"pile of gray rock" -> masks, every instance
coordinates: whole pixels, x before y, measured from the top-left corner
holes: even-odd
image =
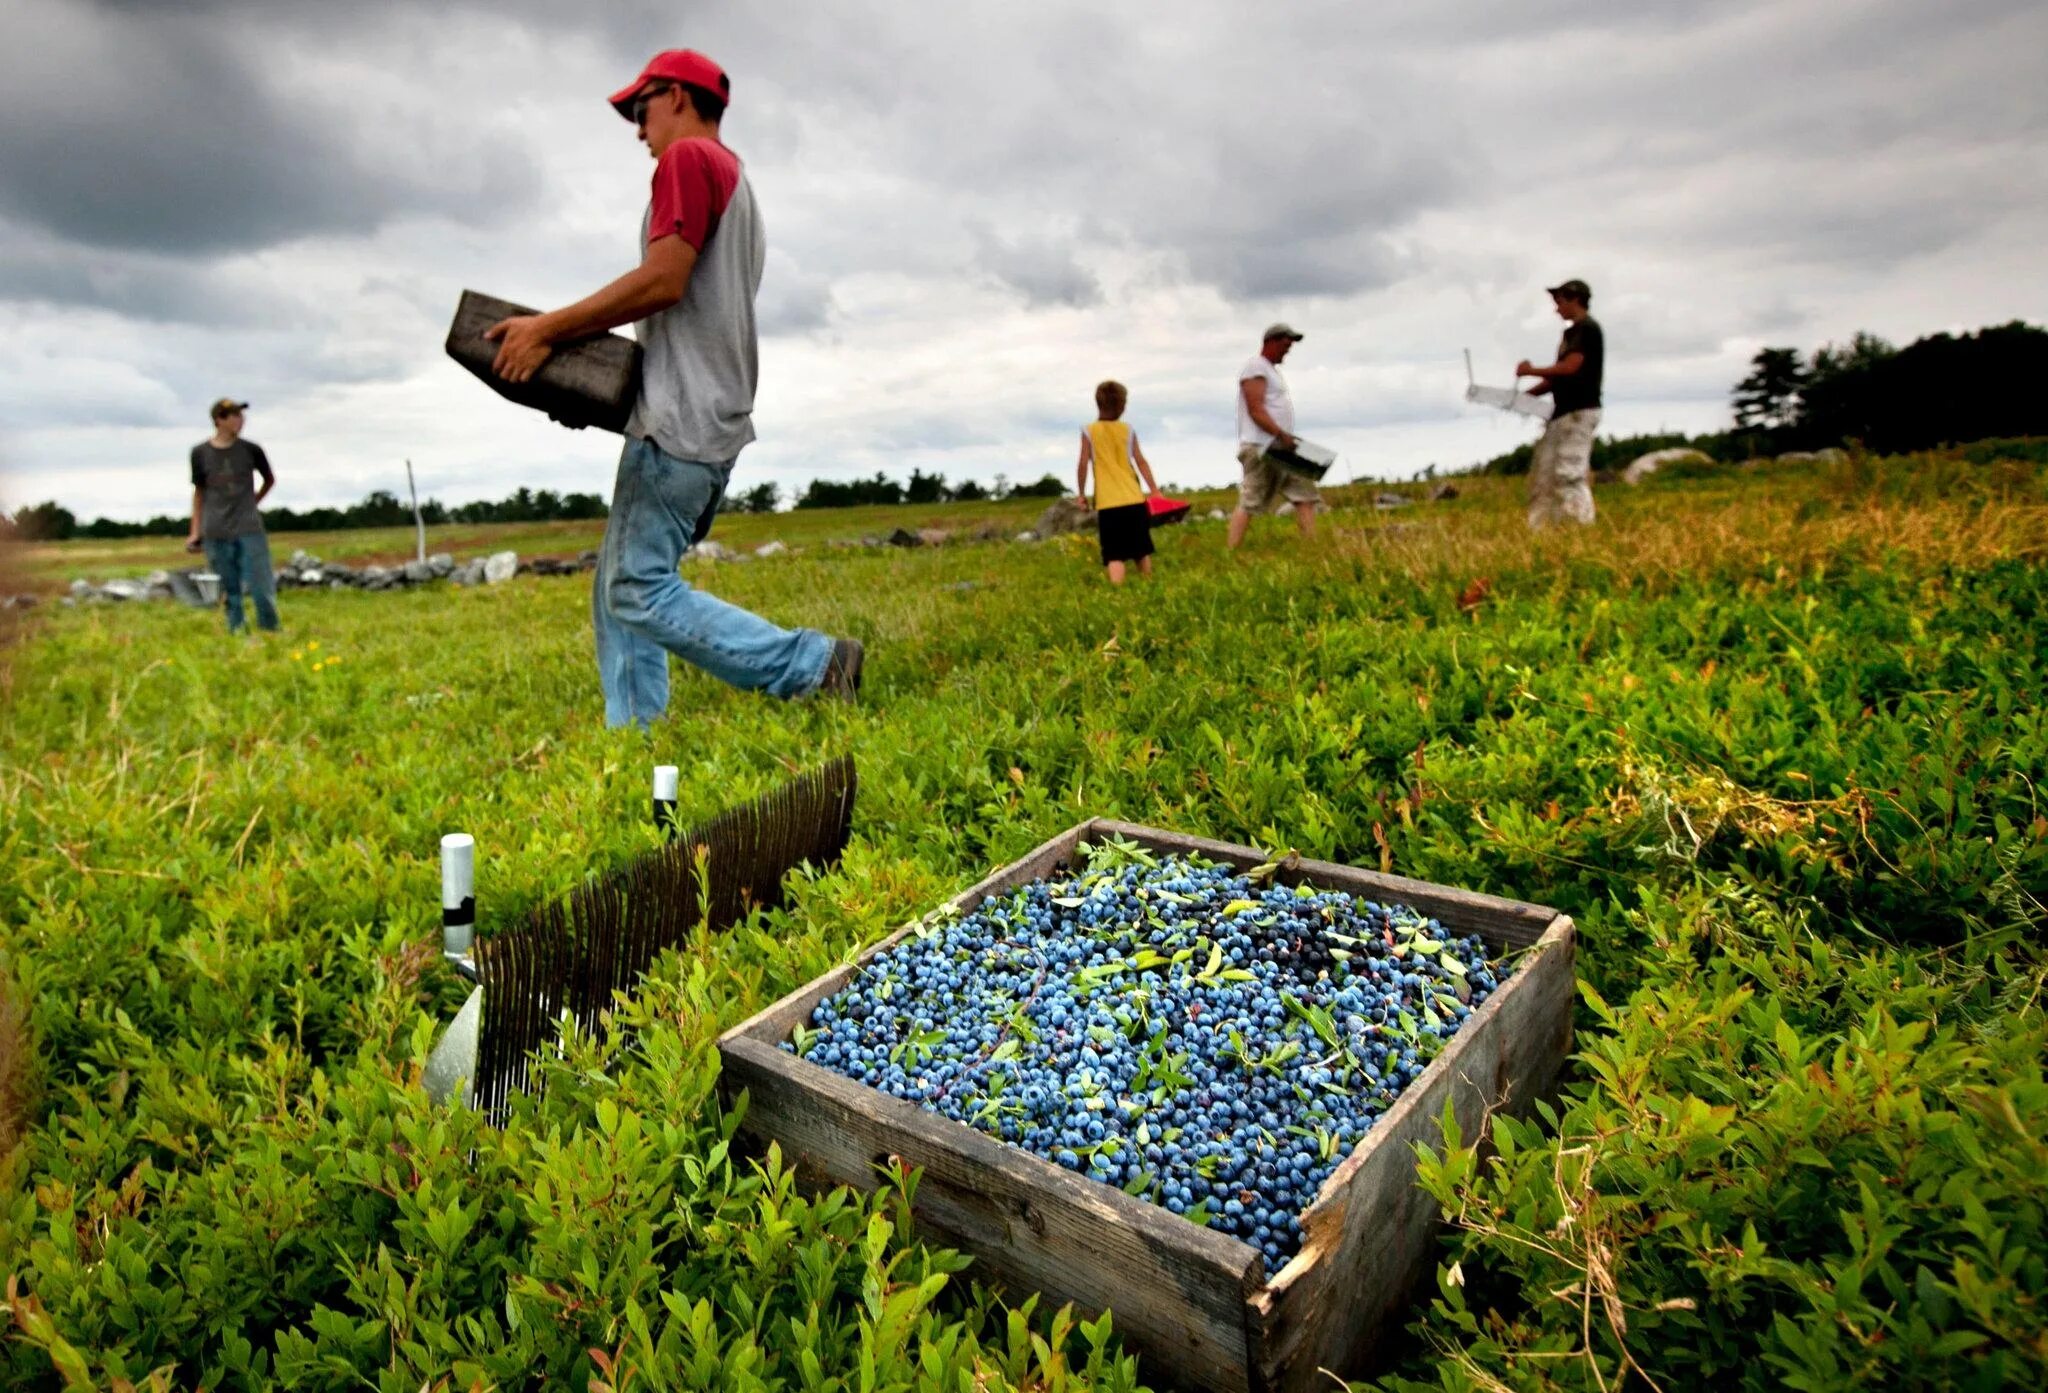
[[[458,585],[496,584],[519,574],[570,574],[595,568],[598,553],[591,551],[574,558],[534,558],[522,562],[516,552],[507,550],[459,564],[448,552],[396,565],[356,565],[325,561],[300,549],[273,572],[277,588],[382,591],[399,590],[446,579]],[[159,569],[140,579],[120,578],[100,582],[74,578],[64,599],[66,604],[174,600],[196,607],[210,607],[219,601],[219,579],[197,567],[172,571]],[[27,607],[35,602],[33,595],[12,597],[7,607]]]
[[[451,577],[458,568],[452,555],[444,553],[394,566],[373,565],[353,566],[338,562],[326,562],[300,549],[274,573],[278,589],[305,588],[388,590]]]
[[[199,585],[193,578],[198,572],[189,570],[175,572],[159,569],[140,579],[118,578],[96,583],[86,579],[75,579],[70,582],[68,594],[63,597],[64,604],[90,602],[131,602],[176,599],[194,606],[211,602],[203,596]],[[22,596],[19,601],[31,601],[32,597]]]
[[[327,562],[302,550],[296,552],[275,573],[279,588],[357,589],[375,591],[402,589],[447,579],[458,585],[499,583],[521,573],[553,574],[587,568],[580,559],[564,561],[553,558],[539,558],[522,563],[515,551],[503,551],[461,563],[448,553],[437,553],[426,558],[389,566],[376,564],[353,566],[338,562]],[[587,553],[590,565],[595,565],[595,553]]]
[[[706,561],[724,563],[748,562],[757,558],[767,558],[792,552],[791,547],[778,540],[771,540],[749,551],[739,550],[712,539],[707,539],[694,545],[685,555],[685,561]]]

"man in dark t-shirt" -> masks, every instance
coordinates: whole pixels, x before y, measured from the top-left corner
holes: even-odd
[[[213,571],[219,576],[229,631],[239,631],[245,622],[244,592],[254,601],[258,627],[272,632],[280,628],[275,602],[275,577],[258,506],[275,484],[273,469],[261,447],[240,437],[247,403],[223,398],[212,406],[213,437],[194,446],[189,459],[194,502],[187,551],[204,548]]]
[[[1528,523],[1535,530],[1562,519],[1589,525],[1596,515],[1590,485],[1590,456],[1600,415],[1605,341],[1600,325],[1589,314],[1591,290],[1583,280],[1571,279],[1549,289],[1557,313],[1567,321],[1554,364],[1538,367],[1523,359],[1517,366],[1517,378],[1534,375],[1540,379],[1531,395],[1551,394],[1554,411],[1535,452],[1528,478]]]

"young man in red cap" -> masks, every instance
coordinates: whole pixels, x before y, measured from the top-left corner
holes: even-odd
[[[629,421],[592,596],[597,655],[608,725],[647,725],[666,710],[671,652],[735,686],[789,698],[820,691],[852,699],[860,686],[862,645],[808,629],[787,630],[686,584],[677,573],[682,553],[708,535],[741,448],[756,437],[750,420],[759,368],[754,303],[765,260],[765,234],[739,159],[718,138],[731,81],[713,60],[688,49],[657,53],[636,79],[609,100],[636,127],[656,162],[651,199],[641,228],[641,264],[580,302],[547,313],[507,319],[488,332],[500,344],[493,369],[510,381],[528,380],[558,343],[632,322],[644,352],[640,394]]]

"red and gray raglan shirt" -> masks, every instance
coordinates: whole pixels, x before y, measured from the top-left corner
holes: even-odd
[[[739,158],[717,140],[694,138],[675,141],[658,158],[642,232],[642,251],[663,237],[680,236],[699,253],[682,301],[635,323],[635,334],[643,349],[641,393],[627,424],[628,435],[649,438],[671,457],[726,464],[756,437],[750,420],[759,372],[755,303],[765,261],[765,234]]]

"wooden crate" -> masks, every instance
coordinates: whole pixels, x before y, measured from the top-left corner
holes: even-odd
[[[499,345],[483,336],[488,329],[505,318],[535,314],[533,309],[467,289],[462,293],[444,345],[448,355],[508,400],[546,412],[555,421],[573,428],[595,427],[622,434],[638,397],[642,351],[638,343],[619,334],[606,333],[559,343],[535,376],[522,384],[506,381],[491,370]]]
[[[1572,920],[1540,906],[1303,859],[1282,869],[1278,878],[1415,908],[1457,935],[1478,932],[1493,954],[1525,949],[1510,976],[1375,1124],[1303,1214],[1301,1250],[1275,1275],[1252,1246],[779,1049],[822,1000],[842,989],[865,962],[915,930],[909,925],[721,1036],[721,1092],[728,1102],[748,1092],[744,1130],[778,1144],[806,1183],[876,1189],[891,1157],[921,1168],[913,1216],[927,1238],[973,1255],[979,1278],[1094,1313],[1112,1309],[1117,1331],[1146,1358],[1148,1378],[1203,1389],[1289,1391],[1333,1386],[1320,1369],[1349,1374],[1365,1369],[1383,1338],[1399,1330],[1416,1287],[1432,1272],[1439,1211],[1414,1180],[1416,1142],[1441,1143],[1440,1115],[1447,1097],[1467,1137],[1478,1135],[1488,1110],[1521,1111],[1551,1086],[1569,1048],[1574,989]],[[1267,859],[1261,851],[1098,818],[1068,830],[955,898],[962,912],[1074,861],[1078,847],[1115,834],[1162,852],[1192,853],[1245,870]]]

